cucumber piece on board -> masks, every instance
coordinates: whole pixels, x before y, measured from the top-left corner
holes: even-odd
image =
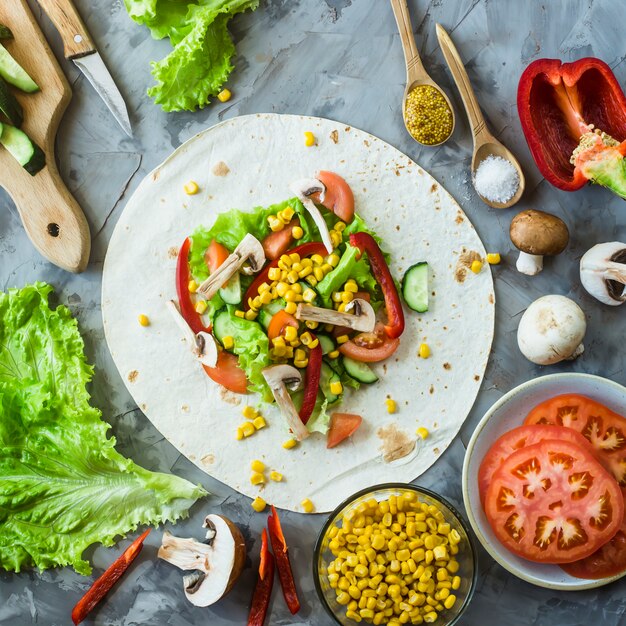
[[[2,133],[0,137],[0,144],[5,147],[27,172],[33,176],[41,170],[45,165],[45,154],[23,131],[5,123],[2,127]]]
[[[5,81],[14,86],[27,93],[31,93],[39,91],[39,87],[29,75],[13,58],[3,45],[0,43],[0,75]]]
[[[23,109],[9,88],[8,84],[0,77],[0,114],[3,114],[13,126],[20,127],[23,121]]]

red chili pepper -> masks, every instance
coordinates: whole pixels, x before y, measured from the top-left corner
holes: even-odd
[[[583,134],[590,132],[591,125],[620,141],[626,140],[626,97],[612,71],[607,64],[599,59],[588,57],[569,64],[556,59],[538,59],[529,65],[520,78],[517,97],[518,110],[523,131],[534,159],[542,175],[555,187],[568,191],[576,191],[591,179],[578,165],[571,164],[570,160]]]
[[[384,297],[388,320],[385,331],[388,336],[393,339],[400,337],[404,330],[405,324],[403,309],[395,284],[382,252],[374,239],[370,234],[362,232],[350,235],[350,244],[359,249],[361,253],[367,253],[373,274],[380,286]]]
[[[321,346],[319,343],[316,347],[310,350],[308,363],[305,375],[305,386],[302,404],[299,414],[302,423],[306,425],[310,418],[315,407],[320,381],[323,356]],[[311,333],[313,340],[317,338]]]
[[[268,279],[269,270],[278,266],[279,259],[276,259],[265,266],[262,271],[258,274],[245,293],[243,305],[246,311],[250,308],[248,303],[249,299],[257,296],[259,286],[264,282],[273,282]],[[285,254],[298,253],[303,258],[317,254],[326,256],[327,252],[323,243],[319,242],[309,242],[286,251]]]
[[[202,332],[210,332],[211,328],[206,328],[202,322],[202,318],[196,311],[190,296],[188,287],[190,280],[190,274],[189,270],[188,259],[191,243],[190,239],[186,238],[182,245],[178,255],[176,272],[176,287],[180,310],[182,316],[195,334]]]
[[[248,619],[248,626],[263,626],[270,602],[273,585],[275,566],[274,556],[269,552],[268,545],[267,531],[263,528],[262,537],[259,571],[259,575],[253,596]]]
[[[144,545],[142,544],[152,529],[148,529],[129,546],[124,552],[93,584],[87,592],[75,606],[72,611],[71,617],[74,624],[77,625],[84,620],[91,611],[103,598],[128,568],[133,561],[138,555]]]
[[[271,508],[272,512],[268,517],[268,526],[269,536],[276,561],[276,565],[279,579],[286,603],[292,615],[297,613],[300,608],[300,604],[296,589],[288,553],[288,549],[277,512],[273,504]]]

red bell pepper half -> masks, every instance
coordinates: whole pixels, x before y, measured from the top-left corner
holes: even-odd
[[[190,274],[188,260],[191,244],[191,240],[187,237],[182,245],[178,255],[176,273],[176,287],[180,311],[182,316],[195,334],[202,332],[210,332],[211,328],[206,328],[202,322],[202,318],[196,311],[190,296],[189,290]]]
[[[612,71],[606,63],[596,58],[584,58],[572,63],[562,63],[557,59],[539,59],[529,65],[520,78],[517,97],[518,111],[523,131],[534,159],[542,175],[555,187],[568,191],[575,191],[590,181],[606,186],[623,197],[626,193],[626,170],[623,159],[626,148],[619,144],[626,139],[626,97]]]
[[[304,394],[301,408],[299,414],[302,423],[306,425],[310,418],[315,407],[320,382],[323,357],[321,346],[319,343],[316,347],[310,350],[308,364],[306,368]],[[316,339],[312,333],[313,339]]]
[[[148,529],[130,545],[118,559],[95,581],[91,587],[83,597],[75,606],[72,611],[71,617],[75,626],[81,623],[92,610],[104,597],[126,570],[137,556],[143,547],[143,543],[152,529]]]
[[[279,518],[275,508],[272,504],[271,513],[268,517],[268,530],[273,553],[276,561],[278,576],[286,603],[292,615],[297,613],[300,608],[300,604],[296,589],[288,553],[287,545],[282,530]]]
[[[268,539],[266,529],[262,530],[262,538],[259,569],[259,575],[253,596],[247,624],[250,626],[263,626],[270,602],[273,585],[275,566],[274,558],[268,548]]]
[[[269,270],[278,266],[279,259],[275,259],[266,265],[250,285],[245,294],[243,305],[245,311],[249,310],[249,299],[256,297],[258,294],[258,287],[264,282],[272,283],[268,278]],[[324,244],[320,242],[308,242],[285,252],[286,254],[291,253],[297,253],[303,258],[317,254],[325,256],[327,253]]]
[[[393,279],[382,252],[374,239],[369,233],[359,232],[350,235],[350,245],[359,249],[361,253],[365,252],[368,257],[373,274],[380,286],[384,297],[388,320],[385,330],[386,334],[392,339],[399,338],[404,331],[405,323],[402,305]]]

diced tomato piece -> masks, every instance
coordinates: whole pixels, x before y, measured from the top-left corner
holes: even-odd
[[[299,324],[297,320],[283,309],[281,309],[271,318],[268,330],[268,337],[270,341],[283,334],[286,327],[291,326],[295,328],[299,328]]]
[[[333,448],[352,435],[360,426],[362,422],[362,418],[360,415],[344,413],[333,413],[331,417],[329,430],[327,436],[327,449]]]
[[[300,225],[299,218],[295,218],[281,230],[271,233],[263,240],[262,244],[266,258],[272,261],[277,259],[285,252],[289,249],[294,239],[292,233],[293,228]]]
[[[315,201],[321,203],[343,221],[347,223],[351,222],[354,216],[354,195],[349,185],[342,177],[335,173],[327,171],[320,171],[316,177],[322,182],[326,188],[323,202],[319,199],[319,194],[314,194],[312,197]]]
[[[215,240],[212,240],[205,253],[205,261],[210,273],[215,272],[224,262],[230,254],[227,248]]]
[[[377,362],[385,360],[395,353],[400,343],[399,338],[392,339],[386,334],[384,325],[381,323],[377,323],[373,333],[361,333],[339,347],[340,352],[345,356],[361,362]]]
[[[218,356],[216,367],[210,367],[203,365],[204,370],[213,381],[223,386],[234,393],[243,394],[247,394],[247,379],[244,371],[240,368],[237,356],[226,351],[221,351]]]

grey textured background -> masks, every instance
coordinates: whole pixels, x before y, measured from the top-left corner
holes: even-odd
[[[130,22],[120,0],[75,1],[126,98],[136,137],[128,140],[97,96],[71,63],[61,62],[74,88],[74,97],[58,135],[57,156],[63,176],[85,210],[92,229],[93,249],[89,270],[79,276],[69,275],[45,262],[30,246],[13,205],[0,190],[0,286],[4,289],[43,279],[55,285],[58,299],[72,307],[85,338],[89,360],[97,365],[92,397],[112,426],[121,451],[150,469],[170,471],[205,485],[214,495],[194,508],[192,518],[176,527],[176,533],[197,533],[204,513],[220,510],[243,528],[252,556],[258,554],[258,537],[266,516],[252,514],[248,500],[212,480],[184,459],[154,429],[134,405],[112,363],[104,341],[99,303],[101,272],[107,243],[124,203],[143,177],[185,139],[222,119],[250,112],[285,112],[327,116],[374,133],[413,157],[450,191],[471,218],[489,250],[502,252],[503,266],[494,268],[498,301],[494,350],[483,389],[460,437],[418,484],[434,488],[461,507],[460,475],[465,443],[484,411],[505,392],[523,381],[548,372],[525,362],[517,350],[515,334],[520,314],[537,296],[557,292],[573,297],[587,312],[589,327],[584,358],[549,371],[579,371],[603,375],[624,383],[623,310],[604,307],[585,294],[578,281],[577,259],[594,243],[626,238],[623,202],[604,190],[587,188],[571,195],[554,189],[539,176],[522,136],[515,103],[517,81],[525,65],[539,57],[557,57],[568,61],[593,54],[608,61],[622,84],[626,84],[622,27],[625,3],[615,0],[410,0],[415,29],[426,66],[448,91],[457,110],[457,129],[452,140],[439,149],[420,148],[406,135],[401,122],[400,103],[404,87],[403,57],[390,5],[384,0],[264,0],[257,12],[236,17],[231,29],[238,46],[237,68],[229,83],[235,97],[226,106],[218,103],[193,114],[164,114],[144,94],[151,81],[148,61],[164,57],[170,44],[151,40],[147,31]],[[516,273],[507,230],[515,209],[497,212],[486,208],[477,198],[468,180],[471,145],[467,122],[436,42],[434,23],[442,22],[457,43],[492,129],[517,155],[527,175],[527,192],[518,208],[535,207],[560,215],[571,226],[572,242],[565,255],[547,262],[544,274],[532,279]],[[477,592],[462,624],[488,626],[574,626],[592,624],[611,626],[626,624],[625,581],[590,592],[556,593],[531,586],[512,577],[481,551]],[[161,533],[155,531],[129,575],[90,618],[91,623],[112,626],[143,624],[180,626],[207,624],[214,626],[245,623],[254,577],[250,561],[238,585],[229,597],[211,609],[193,609],[183,597],[179,572],[154,557]],[[91,582],[67,569],[42,573],[0,574],[0,625],[69,625],[71,608]],[[298,616],[290,617],[276,588],[269,624],[331,624],[315,597],[310,569],[312,547],[323,518],[285,513],[283,521],[304,606]],[[97,549],[92,554],[97,575],[119,554],[119,549]],[[33,0],[33,8],[59,58],[60,40]]]

